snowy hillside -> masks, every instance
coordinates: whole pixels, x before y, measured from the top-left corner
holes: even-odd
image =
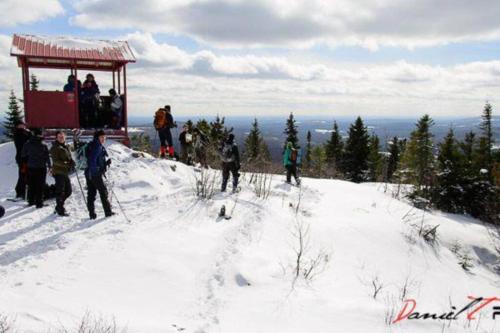
[[[419,312],[442,313],[461,308],[470,302],[467,296],[500,297],[500,262],[493,245],[493,237],[485,226],[476,220],[438,213],[424,214],[382,192],[379,186],[372,184],[359,185],[343,181],[304,179],[302,189],[284,184],[284,176],[274,175],[269,199],[258,198],[249,183],[250,175],[243,176],[241,192],[233,195],[217,193],[211,200],[198,200],[194,193],[195,179],[201,174],[182,164],[145,157],[133,158],[131,150],[115,143],[108,147],[113,163],[108,177],[131,223],[120,214],[108,219],[89,220],[76,176],[72,176],[74,194],[66,204],[71,217],[58,217],[53,214],[54,202],[39,210],[5,200],[12,196],[16,173],[13,144],[0,144],[0,199],[8,211],[0,221],[0,313],[14,320],[13,325],[20,332],[56,332],[63,326],[73,329],[86,312],[107,318],[115,318],[118,327],[134,332],[351,332],[500,332],[500,322],[492,319],[491,304],[476,316],[481,319],[469,323],[463,315],[454,321],[406,320],[388,326],[402,307],[402,299],[415,298]],[[298,246],[297,225],[310,232],[305,237],[309,245],[303,257],[304,268],[311,259],[319,258],[312,282],[300,276],[294,284],[295,250]],[[419,237],[416,229],[423,219],[426,225],[439,225],[437,243],[433,245]],[[465,253],[473,266],[468,273],[458,264]],[[229,220],[217,217],[222,204],[226,206]],[[382,287],[374,299],[374,284]],[[98,216],[104,216],[97,200]],[[114,211],[120,212],[113,197]]]

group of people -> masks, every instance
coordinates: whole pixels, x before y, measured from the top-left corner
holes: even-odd
[[[44,207],[44,193],[48,173],[55,179],[55,194],[56,200],[55,213],[61,216],[69,216],[65,208],[65,201],[72,195],[72,188],[69,175],[76,170],[76,164],[72,156],[70,147],[66,142],[66,134],[62,131],[57,131],[55,139],[50,150],[44,142],[41,129],[34,129],[28,130],[23,122],[19,120],[16,124],[14,136],[14,141],[16,149],[16,162],[18,166],[18,180],[15,188],[17,200],[27,199],[29,205],[38,208]],[[108,196],[108,191],[104,180],[105,174],[111,163],[104,145],[106,138],[105,131],[97,130],[92,141],[80,148],[86,162],[85,175],[87,190],[86,202],[90,219],[96,219],[95,206],[96,195],[99,193],[104,212],[106,217],[114,215]]]
[[[122,123],[123,103],[122,99],[113,88],[108,91],[110,96],[109,105],[109,112],[103,111],[101,107],[101,99],[99,87],[95,80],[94,75],[90,73],[86,75],[86,79],[82,85],[81,81],[76,79],[75,75],[72,74],[68,76],[67,83],[63,88],[64,92],[77,92],[79,101],[80,121],[81,127],[88,128],[108,127],[111,128],[121,128]]]
[[[178,160],[188,165],[198,163],[204,168],[208,168],[207,155],[207,149],[209,146],[209,138],[198,128],[190,128],[188,124],[184,124],[178,138],[180,145],[180,155],[177,155],[174,150],[171,129],[177,127],[177,124],[173,118],[170,105],[166,105],[162,108],[159,108],[155,113],[153,124],[158,133],[160,141],[160,149],[159,154],[160,158],[164,158],[168,155],[171,158],[177,157]],[[226,191],[229,175],[233,175],[233,190],[237,189],[239,176],[240,162],[240,157],[238,148],[234,140],[234,134],[231,133],[219,146],[219,153],[222,164],[222,191]],[[290,184],[292,176],[295,180],[297,185],[300,185],[300,180],[298,176],[298,167],[300,163],[299,151],[295,148],[292,142],[287,142],[283,157],[283,164],[286,170],[286,182]]]

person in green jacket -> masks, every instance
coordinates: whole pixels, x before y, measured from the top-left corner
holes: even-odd
[[[286,148],[283,157],[283,164],[287,170],[286,181],[289,185],[291,182],[291,176],[293,175],[294,178],[298,186],[299,184],[300,186],[300,180],[297,175],[297,173],[298,151],[293,147],[293,143],[291,142],[287,142]]]
[[[72,194],[72,189],[69,174],[74,170],[75,164],[68,146],[65,141],[66,139],[64,131],[58,131],[56,134],[56,141],[54,141],[50,150],[50,154],[53,161],[52,175],[55,179],[56,193],[56,206],[55,211],[60,216],[68,216],[68,215],[64,207],[65,200]]]

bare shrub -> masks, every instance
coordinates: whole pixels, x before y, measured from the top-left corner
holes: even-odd
[[[13,332],[12,324],[10,319],[7,316],[0,314],[0,333],[8,333]]]
[[[311,281],[327,269],[331,255],[324,249],[319,249],[315,255],[310,255],[311,250],[310,245],[310,226],[303,221],[296,218],[296,223],[292,232],[292,235],[296,241],[294,248],[294,254],[295,262],[293,266],[293,273],[294,277],[293,286],[300,277],[307,281]]]
[[[412,244],[416,243],[415,237],[412,235],[415,233],[426,242],[431,245],[437,245],[439,238],[437,230],[440,225],[431,225],[427,223],[425,219],[426,215],[426,210],[415,209],[413,206],[402,218],[403,222],[407,224],[411,227],[409,234],[405,235],[405,238]]]
[[[118,333],[120,332],[123,333],[127,331],[124,329],[119,329],[114,318],[107,319],[102,316],[96,316],[87,311],[78,324],[74,329],[62,328],[58,332],[60,333]]]
[[[273,177],[273,175],[268,173],[256,173],[251,176],[250,180],[250,184],[253,185],[253,190],[255,194],[258,198],[267,199],[271,193],[271,185]]]
[[[397,298],[393,295],[386,295],[386,297],[384,297],[384,323],[388,326],[392,325],[393,322],[396,318],[397,313],[399,308],[400,308],[400,303]]]
[[[217,181],[218,179],[216,171],[202,168],[200,172],[196,172],[195,175],[194,193],[198,198],[207,199],[211,199],[215,193],[216,189]]]

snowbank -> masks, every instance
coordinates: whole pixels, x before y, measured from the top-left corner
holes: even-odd
[[[125,209],[131,224],[120,214],[111,218],[89,221],[76,175],[71,176],[74,192],[67,205],[70,217],[61,218],[52,214],[54,205],[38,210],[2,200],[7,209],[6,216],[0,220],[0,313],[16,317],[15,326],[21,331],[42,332],[57,330],[61,325],[73,328],[86,311],[114,317],[119,327],[127,327],[128,332],[256,332],[469,332],[464,316],[451,324],[429,320],[408,320],[390,326],[385,323],[388,314],[400,312],[401,297],[417,300],[417,312],[450,312],[450,303],[458,308],[468,303],[467,296],[500,296],[498,257],[486,226],[473,219],[438,213],[423,213],[382,193],[374,184],[362,185],[342,181],[304,179],[302,189],[283,184],[284,176],[274,176],[269,200],[258,199],[248,183],[249,175],[243,175],[241,192],[234,195],[217,193],[211,200],[198,200],[192,192],[198,172],[179,163],[146,157],[133,158],[130,150],[120,144],[110,144],[108,149],[113,160],[109,180],[116,195],[112,200],[117,213],[116,196]],[[298,223],[309,228],[309,247],[305,254],[306,259],[314,258],[318,253],[328,254],[328,265],[313,281],[299,280],[292,286],[297,238],[293,236]],[[0,145],[1,198],[11,197],[16,174],[12,144]],[[427,224],[438,225],[439,244],[432,246],[414,234],[413,225],[423,217]],[[459,266],[457,255],[450,250],[456,244],[470,256],[473,266],[468,273]],[[483,310],[478,332],[494,332],[490,308]],[[217,215],[222,204],[226,206],[231,219],[219,219]],[[374,280],[383,286],[376,299],[372,298]],[[400,295],[406,280],[407,296]]]

